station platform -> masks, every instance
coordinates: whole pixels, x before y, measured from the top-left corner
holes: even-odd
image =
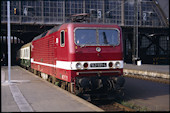
[[[157,65],[145,64],[139,65],[139,66],[134,64],[130,64],[124,63],[124,71],[123,69],[124,75],[125,75],[131,74],[136,75],[148,76],[157,78],[170,79],[169,68],[170,70],[169,65]]]
[[[93,111],[98,112],[104,111],[103,110],[84,100],[62,89],[57,86],[55,86],[47,81],[45,80],[18,66],[12,66],[11,69],[11,79],[9,83],[8,80],[8,67],[6,66],[2,66],[1,69],[1,112],[95,112]]]

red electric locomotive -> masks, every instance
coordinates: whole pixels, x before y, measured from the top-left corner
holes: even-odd
[[[122,78],[123,72],[123,46],[121,34],[121,29],[118,25],[95,24],[70,23],[65,23],[57,27],[55,27],[48,31],[38,36],[32,41],[31,48],[31,67],[35,72],[39,72],[43,78],[48,80],[53,83],[61,85],[61,87],[70,91],[77,94],[85,93],[89,93],[108,94],[108,92],[112,92],[120,90],[123,86],[125,81],[123,77]]]

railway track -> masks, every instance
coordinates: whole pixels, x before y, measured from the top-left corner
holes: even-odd
[[[120,104],[114,100],[99,100],[97,101],[92,101],[91,103],[97,106],[107,112],[122,111],[133,111],[133,112],[137,110],[132,109],[121,104]]]
[[[99,102],[93,101],[92,103],[97,106],[104,110],[105,111],[111,112],[114,111],[132,111],[134,112],[139,110],[140,111],[141,108],[139,106],[135,106],[138,110],[134,109],[132,109],[123,105],[118,103],[119,102],[119,100],[115,99],[117,100],[115,101],[113,100],[111,101],[104,100],[104,101],[102,100],[101,102],[97,101]],[[139,79],[146,80],[150,81],[155,82],[166,84],[170,84],[170,80],[168,79],[157,78],[146,76],[137,75],[133,75],[127,74],[129,75],[123,75],[126,77],[134,78]],[[118,101],[117,103],[116,101]]]
[[[135,75],[127,74],[128,75],[124,75],[124,77],[127,77],[139,79],[146,80],[154,82],[162,83],[166,84],[170,84],[170,79],[157,78],[146,76],[139,75]]]

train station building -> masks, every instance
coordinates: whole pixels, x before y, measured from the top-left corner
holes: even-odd
[[[169,0],[43,0],[29,1],[23,0],[25,1],[10,1],[10,5],[11,39],[12,65],[16,64],[15,63],[16,51],[23,45],[31,41],[36,36],[46,31],[55,26],[62,25],[60,24],[71,22],[93,23],[108,24],[115,24],[121,26],[122,30],[123,43],[124,53],[124,62],[129,63],[134,63],[138,60],[140,60],[145,64],[169,64],[169,45],[170,47],[169,38]],[[7,57],[7,52],[8,48],[7,43],[7,1],[1,1],[1,30],[0,34],[1,48],[1,56],[5,55]],[[7,59],[3,63],[7,65]]]

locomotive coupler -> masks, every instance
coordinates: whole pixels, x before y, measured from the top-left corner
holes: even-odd
[[[93,76],[89,77],[81,76],[83,77],[78,77],[76,78],[77,80],[76,79],[77,83],[76,83],[79,90],[80,88],[83,92],[88,91],[99,91],[103,93],[107,93],[108,91],[111,92],[121,90],[125,82],[125,79],[121,76],[114,77],[106,76]]]

